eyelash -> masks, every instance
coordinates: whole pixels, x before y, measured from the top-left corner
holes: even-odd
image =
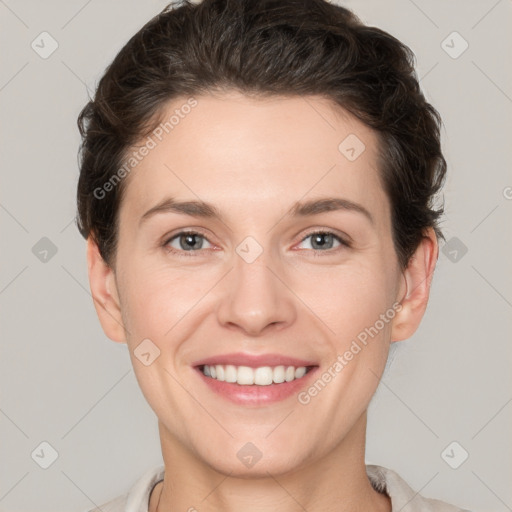
[[[174,249],[169,247],[170,242],[183,235],[197,235],[203,238],[209,242],[209,241],[205,235],[199,232],[191,230],[186,230],[178,233],[167,239],[163,244],[164,249],[168,252],[178,256],[179,257],[195,257],[194,253],[200,252],[202,250],[194,251],[187,251]],[[333,232],[325,230],[326,231],[319,230],[308,233],[299,243],[303,242],[308,238],[315,235],[332,235],[341,245],[341,247],[324,251],[312,249],[314,257],[322,257],[321,253],[327,253],[327,255],[331,255],[332,253],[336,253],[344,248],[350,248],[351,244]]]

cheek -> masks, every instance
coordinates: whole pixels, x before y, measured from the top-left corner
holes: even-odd
[[[365,265],[360,262],[354,264],[331,268],[328,272],[315,274],[315,278],[304,282],[298,295],[303,298],[313,312],[326,323],[334,337],[342,343],[356,336],[361,330],[374,324],[376,320],[392,306],[395,286],[392,270],[384,271],[385,265],[375,261],[369,262]]]
[[[187,269],[151,268],[147,263],[138,265],[134,262],[126,273],[127,278],[124,287],[123,316],[130,332],[130,338],[136,339],[143,337],[154,339],[157,344],[170,336],[174,327],[191,312],[214,284],[214,275],[210,284],[207,275],[202,274],[200,280],[197,273]]]

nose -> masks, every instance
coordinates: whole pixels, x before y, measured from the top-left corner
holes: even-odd
[[[251,263],[246,262],[243,258],[236,256],[233,268],[222,282],[222,294],[217,311],[217,317],[220,324],[224,327],[242,330],[247,336],[258,336],[264,334],[270,329],[280,330],[293,323],[297,313],[294,304],[294,294],[287,285],[282,271],[274,270],[271,259],[268,253],[264,251],[256,260]]]

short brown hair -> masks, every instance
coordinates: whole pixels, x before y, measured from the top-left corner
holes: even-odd
[[[441,151],[440,138],[441,117],[422,95],[414,68],[415,55],[408,47],[389,34],[377,28],[364,25],[350,10],[323,0],[204,0],[196,5],[186,0],[179,5],[170,4],[140,29],[119,52],[100,80],[93,100],[89,101],[79,115],[78,124],[82,140],[80,148],[80,172],[77,194],[77,228],[85,238],[92,234],[105,262],[112,266],[115,256],[118,231],[118,212],[125,184],[123,180],[100,199],[95,192],[111,179],[121,166],[129,148],[158,125],[164,104],[176,97],[189,96],[217,90],[236,90],[252,96],[272,96],[321,95],[345,109],[378,134],[381,180],[391,203],[394,246],[401,266],[405,267],[428,227],[433,227],[438,237],[443,237],[437,222],[444,208],[435,208],[433,202],[445,179],[446,163]]]

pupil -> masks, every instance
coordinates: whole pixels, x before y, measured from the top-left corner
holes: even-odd
[[[331,235],[327,234],[316,234],[314,237],[314,243],[320,246],[321,247],[323,247],[328,244],[324,241],[322,244],[322,240]]]
[[[191,245],[193,249],[193,247],[195,244],[195,239],[197,235],[193,234],[186,234],[188,235],[184,235],[185,243],[190,245],[186,246],[188,245],[185,246],[185,250],[189,250]]]

